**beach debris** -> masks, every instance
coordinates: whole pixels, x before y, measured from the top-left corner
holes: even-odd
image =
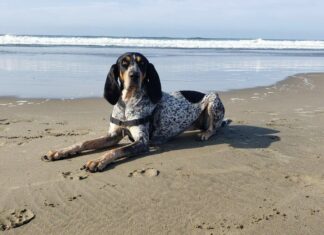
[[[35,215],[31,210],[27,209],[10,209],[8,210],[7,210],[0,212],[0,231],[3,231],[18,227],[23,225],[29,222],[36,217],[35,216]]]
[[[243,226],[245,225],[241,224],[236,227],[239,229],[243,229],[245,227]]]
[[[202,223],[195,225],[195,228],[199,229],[210,230],[214,230],[215,228],[215,226],[208,223],[202,222]],[[222,225],[222,227],[224,227],[223,223],[221,223]]]
[[[80,180],[84,180],[84,179],[88,178],[89,175],[85,173],[80,173],[76,175],[75,178],[76,179]]]
[[[105,184],[98,189],[103,189],[107,187],[108,186],[113,188],[117,186],[117,184],[113,184],[107,183]]]
[[[89,175],[85,172],[71,173],[73,172],[68,171],[66,172],[61,172],[61,173],[63,177],[63,178],[73,180],[82,180],[87,179]]]
[[[230,99],[232,102],[239,101],[243,101],[246,99],[240,98],[232,97],[234,98],[230,98]]]
[[[60,205],[57,203],[58,204],[48,202],[46,199],[44,202],[44,206],[55,208],[55,207]]]
[[[314,215],[319,213],[321,211],[318,209],[311,209],[311,215]]]
[[[79,195],[70,197],[69,196],[68,201],[72,201],[77,199],[78,198],[83,196],[80,194]]]
[[[71,175],[71,172],[69,171],[65,172],[61,172],[61,173],[64,178],[68,178],[73,179],[73,177],[69,175]]]
[[[159,170],[152,168],[145,168],[147,169],[135,170],[134,171],[129,173],[128,177],[140,177],[138,176],[153,177],[158,176],[160,172],[159,171]]]

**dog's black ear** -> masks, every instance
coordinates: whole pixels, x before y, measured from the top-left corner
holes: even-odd
[[[161,99],[162,95],[161,85],[158,73],[157,72],[153,65],[154,64],[149,63],[147,69],[146,77],[145,82],[146,87],[148,95],[150,99],[154,104],[158,102]]]
[[[104,97],[110,104],[115,105],[118,101],[121,94],[121,89],[118,83],[118,74],[119,74],[118,70],[118,66],[115,64],[113,65],[112,65],[106,79],[104,90]]]

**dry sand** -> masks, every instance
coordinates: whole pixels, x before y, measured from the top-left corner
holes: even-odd
[[[8,216],[8,212],[29,210],[36,215],[29,223],[0,233],[7,234],[324,234],[324,74],[298,74],[272,86],[219,93],[226,107],[226,116],[233,119],[233,123],[207,142],[196,142],[194,133],[187,133],[143,156],[120,161],[101,173],[90,174],[79,169],[87,160],[99,157],[101,152],[91,153],[65,160],[47,163],[40,160],[41,155],[52,149],[61,148],[79,141],[104,135],[108,127],[108,117],[112,108],[102,99],[59,100],[0,98],[0,221]]]

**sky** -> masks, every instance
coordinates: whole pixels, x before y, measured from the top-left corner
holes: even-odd
[[[219,38],[254,38],[277,39],[324,39],[324,16],[323,12],[324,6],[324,0],[185,0],[113,0],[109,1],[95,0],[0,0],[0,34],[56,35],[112,36],[151,37],[196,37]]]

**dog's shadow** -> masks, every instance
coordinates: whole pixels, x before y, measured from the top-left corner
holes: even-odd
[[[280,141],[280,137],[276,135],[279,131],[278,130],[254,126],[244,125],[231,125],[220,129],[217,134],[206,141],[198,141],[198,136],[199,131],[193,131],[184,133],[177,137],[164,144],[151,148],[151,151],[148,153],[126,158],[123,158],[115,162],[108,166],[105,170],[108,170],[113,168],[120,164],[134,160],[142,157],[149,156],[163,152],[174,151],[172,150],[191,149],[198,148],[206,146],[222,144],[227,144],[234,148],[248,149],[257,148],[267,148],[274,142]]]
[[[272,143],[280,140],[280,136],[274,135],[280,132],[279,131],[272,129],[260,127],[244,125],[232,125],[219,130],[216,135],[211,138],[207,141],[197,141],[197,136],[199,132],[187,132],[179,136],[172,141],[165,144],[165,147],[169,145],[174,149],[195,148],[210,145],[224,144],[225,143],[235,148],[265,148],[269,147]]]

